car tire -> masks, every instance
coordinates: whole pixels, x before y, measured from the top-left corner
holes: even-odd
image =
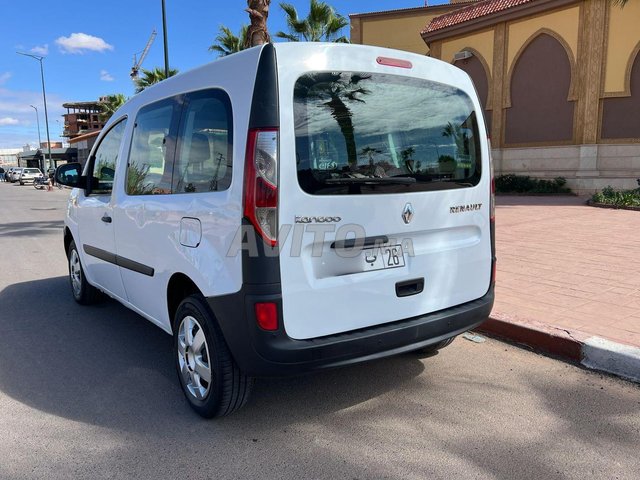
[[[225,416],[241,408],[248,400],[254,380],[242,372],[234,360],[210,309],[201,295],[190,295],[181,302],[174,317],[174,356],[179,381],[185,396],[191,407],[204,418],[209,418]]]
[[[455,340],[456,336],[454,336],[445,340],[432,345],[415,350],[415,352],[421,356],[425,356],[434,355],[440,350],[448,346]]]
[[[18,183],[22,186],[24,186],[24,182],[22,181],[21,181]]]
[[[68,257],[69,277],[73,296],[76,302],[82,305],[89,305],[97,302],[100,297],[100,291],[87,282],[80,260],[80,256],[74,241],[71,241],[68,252]]]

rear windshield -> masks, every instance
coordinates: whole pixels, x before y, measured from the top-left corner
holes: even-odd
[[[294,104],[297,167],[299,184],[306,193],[321,195],[398,193],[471,187],[477,185],[481,176],[481,156],[477,121],[471,99],[462,91],[453,87],[432,81],[393,75],[350,72],[317,72],[301,76],[295,85]]]

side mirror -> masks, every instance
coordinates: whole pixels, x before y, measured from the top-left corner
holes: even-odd
[[[83,188],[86,186],[81,184],[82,180],[81,173],[81,163],[68,163],[60,166],[56,168],[55,175],[55,179],[56,183],[67,186],[75,188]]]

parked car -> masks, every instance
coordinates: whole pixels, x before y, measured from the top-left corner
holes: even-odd
[[[10,171],[9,173],[10,177],[10,182],[13,183],[17,182],[21,173],[23,169],[23,167],[13,167]]]
[[[20,185],[24,185],[27,183],[34,183],[34,180],[37,178],[43,177],[43,175],[39,168],[24,168],[21,172],[18,179]]]
[[[90,304],[102,291],[174,336],[173,356],[182,390],[194,410],[206,417],[225,415],[244,405],[249,395],[252,377],[293,374],[352,364],[415,350],[435,351],[486,319],[493,305],[495,265],[491,160],[482,107],[468,74],[446,63],[414,54],[368,46],[303,42],[270,44],[239,52],[146,89],[115,112],[101,133],[82,172],[78,163],[58,167],[55,180],[72,188],[63,232],[72,292],[77,303]],[[456,164],[440,172],[441,158]]]

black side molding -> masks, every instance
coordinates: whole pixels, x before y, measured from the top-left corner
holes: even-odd
[[[153,268],[130,259],[116,255],[116,254],[86,244],[83,245],[83,249],[86,254],[129,270],[148,276],[153,277],[155,272]]]

